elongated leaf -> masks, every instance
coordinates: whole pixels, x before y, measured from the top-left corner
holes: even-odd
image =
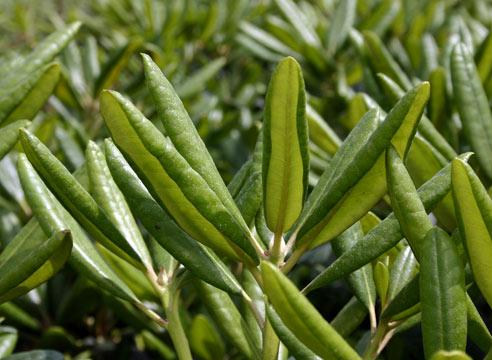
[[[296,226],[298,229],[303,222],[307,222],[310,213],[314,213],[315,209],[320,206],[321,201],[327,192],[326,188],[329,186],[335,171],[341,166],[341,171],[345,170],[344,165],[354,160],[355,153],[367,142],[371,135],[376,129],[378,125],[378,112],[376,109],[367,112],[360,121],[357,126],[348,136],[344,142],[330,162],[329,168],[324,171],[317,184],[309,196]]]
[[[48,190],[24,154],[19,155],[18,169],[22,184],[32,209],[45,233],[51,234],[54,231],[66,229],[70,229],[72,235],[73,243],[72,256],[70,260],[71,264],[83,274],[100,286],[103,289],[113,294],[113,295],[132,302],[136,301],[135,296],[127,287],[114,273],[109,267],[79,226]]]
[[[227,293],[208,284],[200,280],[194,282],[195,286],[198,291],[203,302],[214,319],[217,325],[228,339],[245,357],[249,359],[254,357],[254,350],[251,346],[247,331],[247,325],[232,300]]]
[[[304,292],[311,291],[335,280],[344,277],[380,256],[393,247],[402,239],[403,235],[398,221],[393,213],[392,213],[365,235],[363,239],[357,243],[341,256],[319,275],[304,289]],[[417,190],[418,194],[426,210],[429,211],[451,190],[451,164],[449,164]],[[467,153],[460,156],[463,161],[467,161],[471,154]]]
[[[103,116],[115,142],[136,167],[148,186],[181,227],[194,238],[222,254],[235,259],[258,262],[257,254],[250,241],[252,235],[241,216],[242,224],[238,223],[235,216],[226,207],[206,181],[195,171],[167,138],[127,100],[117,93],[104,91],[101,97],[101,110]],[[235,210],[240,214],[234,203]],[[225,191],[230,195],[224,185]]]
[[[365,30],[370,30],[381,36],[385,32],[395,19],[395,17],[399,14],[399,10],[401,6],[401,3],[390,0],[382,0],[375,5],[367,16],[364,20],[359,26],[360,29]]]
[[[384,151],[391,142],[402,157],[406,156],[429,94],[429,83],[422,83],[407,93],[395,106],[380,125],[370,135],[366,134],[362,138],[369,138],[361,146],[359,142],[357,150],[352,148],[342,151],[343,146],[339,149],[340,156],[335,155],[321,180],[311,194],[296,227],[298,231],[299,244],[309,244],[313,247],[331,239],[363,216],[373,206],[379,201],[386,191]],[[350,155],[346,156],[347,151]]]
[[[87,166],[91,192],[98,203],[128,242],[148,271],[152,271],[152,260],[146,245],[142,236],[121,191],[119,190],[112,177],[108,167],[103,153],[95,143],[90,141],[86,149]]]
[[[33,117],[51,94],[59,78],[60,72],[59,64],[47,65],[66,45],[73,37],[77,32],[80,27],[81,23],[77,22],[70,25],[65,28],[58,31],[49,36],[42,42],[26,57],[20,61],[18,61],[0,81],[0,123],[6,124],[21,119],[29,119]]]
[[[490,160],[492,156],[492,115],[487,97],[483,89],[472,57],[464,44],[460,43],[453,48],[451,59],[451,71],[454,96],[463,125],[464,133],[477,155],[477,159],[489,178],[492,178],[492,163]]]
[[[332,56],[344,42],[348,35],[355,20],[356,8],[357,2],[354,0],[341,0],[343,1],[338,1],[329,30],[327,41],[327,46],[326,46],[328,54]]]
[[[107,248],[126,260],[130,261],[137,266],[141,266],[138,261],[138,256],[128,242],[121,234],[109,219],[102,209],[84,188],[55,156],[50,151],[39,139],[25,129],[21,129],[20,134],[20,139],[25,152],[29,159],[51,190],[63,205],[84,227],[88,231]]]
[[[242,286],[249,299],[243,296],[243,308],[240,310],[248,327],[250,333],[255,347],[259,349],[262,348],[263,332],[259,322],[258,323],[258,318],[265,319],[265,304],[263,291],[258,283],[250,271],[245,270],[242,274],[241,281]],[[253,311],[253,307],[248,304],[249,300],[255,308],[255,312]]]
[[[226,58],[218,58],[205,65],[201,68],[192,74],[188,76],[186,80],[182,83],[176,87],[176,92],[180,98],[186,98],[194,95],[204,90],[208,81],[212,79],[222,69],[226,63]]]
[[[293,355],[297,359],[319,359],[319,357],[317,356],[308,348],[287,328],[273,308],[269,304],[266,308],[268,319],[275,332],[281,341],[288,349],[291,355]]]
[[[208,249],[187,235],[156,202],[111,140],[105,140],[105,151],[108,166],[117,185],[125,195],[131,210],[136,217],[140,219],[143,225],[156,241],[197,277],[225,291],[232,293],[239,293],[241,288],[237,281],[226,266]]]
[[[0,283],[0,302],[4,302],[12,299],[24,294],[46,281],[59,271],[68,259],[70,255],[72,246],[72,242],[70,234],[68,230],[62,230],[55,233],[49,238],[38,246],[34,248],[27,246],[17,247],[14,254],[6,260],[1,262],[0,269],[2,276]]]
[[[452,181],[453,195],[460,229],[460,233],[463,238],[468,253],[468,257],[475,281],[488,303],[492,305],[492,283],[490,275],[491,266],[490,259],[492,255],[492,201],[486,190],[470,166],[461,160],[455,159],[452,163]]]
[[[304,297],[290,280],[282,274],[280,270],[270,263],[262,262],[261,267],[264,284],[264,290],[278,315],[291,332],[311,350],[322,358],[327,359],[359,359],[358,355],[318,312],[310,302]]]
[[[492,32],[489,33],[480,46],[478,50],[475,55],[476,62],[477,66],[477,72],[483,85],[489,77],[490,73],[492,69]]]
[[[293,0],[275,0],[275,3],[294,28],[303,42],[312,46],[317,46],[321,43],[319,39],[311,24],[302,11],[296,4]]]
[[[364,304],[371,315],[375,317],[375,309],[374,309],[376,297],[376,291],[373,279],[372,265],[367,265],[349,275],[347,280],[356,297]],[[357,222],[335,239],[333,241],[333,249],[336,255],[339,256],[352,247],[356,243],[362,239],[364,235],[360,222]]]
[[[390,281],[388,291],[388,300],[392,301],[397,294],[417,275],[418,270],[417,266],[417,262],[414,256],[410,247],[406,246],[405,248],[401,250],[391,265],[390,270]]]
[[[297,53],[269,33],[259,28],[248,22],[244,21],[238,27],[252,40],[259,44],[280,55],[277,56],[283,55],[285,56],[289,55],[300,59],[301,55]]]
[[[0,326],[0,358],[5,358],[13,352],[17,342],[18,337],[18,333],[16,329],[12,327],[4,326]]]
[[[406,166],[416,186],[419,186],[436,174],[447,162],[446,160],[442,158],[435,148],[422,137],[417,134],[410,149],[406,163]],[[450,192],[436,207],[433,212],[442,227],[451,232],[457,226],[452,195]]]
[[[146,81],[148,87],[157,109],[166,134],[176,149],[189,165],[195,171],[203,178],[210,188],[217,196],[237,223],[241,225],[244,231],[248,232],[248,228],[224,183],[205,145],[201,139],[197,131],[183,105],[172,86],[154,62],[147,55],[143,55],[144,69]]]
[[[225,348],[223,343],[209,319],[202,314],[198,314],[193,320],[190,327],[190,336],[189,334],[191,348],[201,359],[208,360],[213,360],[219,358],[223,358],[225,353]]]
[[[368,31],[363,34],[364,37],[365,53],[374,72],[374,74],[378,73],[382,73],[388,76],[400,86],[407,91],[412,87],[409,79],[405,73],[391,55],[377,35]]]
[[[228,189],[233,197],[245,221],[249,225],[251,225],[261,205],[263,196],[262,183],[262,168],[263,138],[261,134],[258,137],[254,152],[252,157],[248,162],[244,164],[228,185]]]
[[[32,72],[45,66],[63,49],[79,30],[81,26],[81,22],[75,22],[59,30],[47,37],[26,57],[21,61],[16,64],[15,69],[23,72],[21,73],[27,74]],[[2,89],[6,89],[6,84],[10,85],[12,81],[17,81],[18,75],[17,71],[11,70],[9,75],[1,80]]]
[[[46,66],[46,67],[15,88],[13,93],[6,94],[2,97],[0,107],[1,111],[0,116],[0,122],[4,125],[22,119],[32,119],[48,99],[58,83],[60,76],[60,67],[57,63]]]
[[[9,322],[17,327],[25,328],[29,330],[37,331],[41,329],[41,325],[38,319],[24,310],[20,307],[12,302],[7,302],[0,305],[0,313],[3,317],[7,318]]]
[[[442,156],[448,160],[452,160],[457,155],[455,151],[427,117],[423,114],[422,118],[418,126],[418,133],[427,140]],[[402,98],[405,94],[404,90],[391,78],[383,74],[377,74],[377,79],[379,83],[383,87],[385,94],[389,100],[390,104],[396,104],[400,98]]]
[[[467,313],[466,302],[465,275],[463,266],[456,247],[447,234],[439,228],[434,228],[428,232],[422,247],[422,255],[420,265],[420,290],[423,340],[425,355],[429,358],[439,350],[459,350],[464,351],[466,347],[467,332],[466,321]]]
[[[492,342],[492,336],[486,325],[484,321],[480,315],[471,298],[467,294],[467,332],[469,339],[479,347],[483,352],[487,352],[491,348]]]
[[[367,316],[368,311],[365,305],[359,301],[356,297],[352,297],[339,312],[331,322],[332,327],[342,336],[346,338],[355,331],[364,320]]]
[[[4,127],[0,128],[0,161],[16,143],[18,139],[19,129],[27,126],[31,123],[26,120],[20,120],[15,122]]]
[[[325,121],[311,106],[307,105],[306,110],[306,116],[308,123],[309,136],[309,140],[325,151],[330,155],[334,155],[342,143],[342,142],[336,133],[328,125]]]
[[[395,149],[391,147],[387,149],[386,158],[388,190],[390,197],[392,206],[394,213],[400,224],[400,227],[405,237],[408,241],[416,258],[420,261],[422,245],[428,231],[432,228],[432,224],[420,199],[413,183],[402,160],[398,155]]]
[[[301,212],[306,191],[309,168],[309,162],[307,144],[308,140],[307,125],[305,114],[306,105],[305,101],[304,82],[299,64],[291,57],[287,57],[279,63],[270,81],[266,99],[266,104],[264,113],[263,144],[263,200],[267,225],[276,234],[281,234],[290,228]]]
[[[99,94],[101,90],[111,87],[118,78],[122,70],[125,68],[131,57],[142,45],[142,39],[136,38],[128,41],[127,43],[115,50],[108,60],[103,66],[99,75],[94,84],[94,95]]]

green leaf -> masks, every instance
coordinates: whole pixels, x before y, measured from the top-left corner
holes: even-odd
[[[55,64],[48,65],[52,60],[67,44],[74,37],[82,23],[76,22],[50,35],[43,41],[26,57],[17,63],[4,75],[0,81],[0,123],[5,124],[21,119],[32,119],[51,94],[58,81],[60,73],[60,69],[59,65]]]
[[[112,253],[99,244],[96,243],[96,247],[105,260],[117,276],[130,288],[137,298],[143,301],[159,301],[159,297],[157,296],[156,291],[149,279],[148,274],[144,274],[141,270],[136,268]]]
[[[77,270],[101,287],[103,289],[120,298],[133,302],[137,301],[136,297],[126,285],[117,277],[98,252],[80,227],[49,191],[24,154],[19,154],[18,169],[22,185],[32,209],[44,232],[50,234],[54,231],[69,229],[72,235],[73,243],[72,255],[70,262]]]
[[[303,291],[308,292],[325,285],[333,281],[346,276],[352,272],[369,263],[395,246],[403,237],[400,225],[393,212],[366,234],[362,240],[358,242],[336,260],[310,283]],[[427,212],[432,210],[437,203],[448,193],[451,188],[451,164],[449,164],[417,190],[418,194]],[[463,161],[467,161],[471,154],[467,153],[460,156]]]
[[[377,114],[374,110],[369,112],[353,131],[355,135],[350,135],[330,162],[330,165],[311,194],[296,226],[297,236],[299,240],[297,246],[308,244],[311,248],[329,240],[340,233],[364,215],[379,201],[386,191],[384,151],[390,143],[394,145],[400,155],[404,158],[407,153],[429,95],[429,83],[422,83],[407,93],[395,106],[380,125],[374,130],[374,125],[368,127],[367,123],[372,124],[377,118]]]
[[[467,333],[470,340],[480,348],[483,352],[487,352],[491,349],[492,341],[492,336],[485,323],[473,302],[471,298],[467,294]]]
[[[30,73],[47,65],[73,38],[80,28],[82,24],[81,22],[74,22],[48,36],[32,51],[23,60],[16,64],[15,69],[20,71],[24,74]],[[5,88],[5,84],[18,80],[18,73],[12,70],[6,77],[1,80],[2,87]]]
[[[248,328],[246,323],[229,295],[225,292],[197,279],[194,283],[201,299],[217,325],[229,341],[248,359],[254,358],[255,349],[251,347],[251,335],[248,334]]]
[[[0,326],[0,358],[5,358],[13,352],[17,342],[18,336],[18,332],[15,328],[7,326]]]
[[[474,63],[473,58],[464,44],[460,43],[453,48],[451,59],[451,74],[454,96],[463,126],[464,133],[477,155],[478,161],[489,178],[492,178],[492,163],[490,160],[492,157],[492,115],[487,97],[481,83]]]
[[[438,152],[433,146],[422,137],[417,134],[414,139],[407,158],[406,166],[416,186],[419,186],[436,174],[447,162]],[[450,192],[436,207],[433,212],[442,227],[449,231],[451,231],[457,227],[456,221],[453,200]]]
[[[189,336],[191,349],[200,359],[207,360],[222,359],[225,354],[225,347],[220,337],[217,333],[214,327],[210,322],[207,317],[201,314],[194,317],[190,327],[190,331]]]
[[[307,44],[313,46],[320,46],[320,41],[316,33],[311,24],[297,4],[291,0],[275,0],[275,4],[277,5],[279,9],[288,20],[294,28],[302,41]]]
[[[290,228],[301,212],[307,188],[307,182],[309,170],[309,163],[307,143],[308,139],[307,124],[305,114],[306,107],[304,85],[301,68],[294,58],[288,57],[280,62],[271,78],[267,93],[264,113],[263,144],[263,164],[262,168],[263,180],[263,201],[266,221],[270,230],[279,236]]]
[[[422,245],[428,231],[432,228],[432,224],[427,214],[423,204],[419,197],[412,180],[401,158],[393,147],[389,147],[386,152],[386,159],[388,191],[394,213],[399,222],[402,232],[409,243],[416,258],[420,261]]]
[[[418,133],[428,141],[442,156],[448,160],[452,159],[457,155],[455,151],[438,130],[434,126],[424,113],[418,127]],[[378,82],[383,88],[387,97],[391,104],[396,104],[405,94],[404,90],[391,78],[383,74],[377,74],[377,78]]]
[[[429,81],[431,85],[431,91],[429,103],[429,117],[433,125],[437,128],[442,128],[448,114],[446,109],[449,104],[449,100],[446,92],[447,80],[447,75],[446,70],[442,67],[438,67],[432,71],[429,76]]]
[[[326,49],[329,56],[333,56],[336,52],[343,44],[349,33],[354,23],[356,12],[357,0],[339,0],[329,27]]]
[[[11,302],[7,302],[0,305],[0,315],[8,319],[9,323],[18,327],[27,329],[31,331],[39,331],[41,328],[41,323],[31,314],[24,310],[19,306]]]
[[[182,103],[172,86],[154,62],[146,55],[142,55],[143,59],[146,82],[165,130],[166,135],[179,154],[184,158],[191,168],[199,174],[219,199],[234,219],[243,229],[246,233],[250,233],[247,226],[225,185],[204,143],[200,137],[194,125]]]
[[[416,260],[410,247],[406,245],[398,254],[391,264],[390,267],[390,279],[388,291],[388,300],[392,301],[409,282],[417,275],[418,271],[418,264]]]
[[[359,301],[356,297],[352,297],[338,313],[335,317],[331,322],[332,327],[342,336],[346,338],[354,332],[366,318],[368,312],[366,306]]]
[[[388,306],[384,310],[382,314],[382,318],[393,319],[405,319],[414,314],[420,311],[420,280],[419,276],[415,276],[406,284],[398,292],[390,301]]]
[[[490,306],[492,303],[492,280],[490,276],[490,260],[492,256],[492,200],[478,177],[469,165],[457,159],[452,161],[452,180],[453,196],[461,235],[468,253],[469,261],[474,278],[478,286]]]
[[[374,74],[383,73],[397,83],[401,87],[406,90],[413,88],[408,77],[391,55],[378,36],[372,32],[368,31],[363,33],[364,39],[364,46],[365,54],[373,71]]]
[[[0,100],[0,122],[4,125],[22,119],[32,119],[36,115],[38,111],[50,97],[58,82],[60,77],[60,64],[51,64],[31,75],[26,81],[21,84],[17,85],[13,92],[4,95]]]
[[[258,137],[254,152],[252,158],[246,162],[236,174],[228,185],[228,189],[233,197],[247,225],[251,225],[255,219],[257,213],[261,206],[263,196],[262,183],[262,166],[263,138],[261,134]]]
[[[31,123],[26,120],[20,120],[15,122],[4,127],[0,128],[0,159],[2,159],[10,150],[17,142],[20,128],[26,127]]]
[[[241,312],[247,325],[253,341],[256,348],[262,349],[263,331],[258,320],[259,316],[263,318],[265,311],[265,304],[263,291],[254,277],[251,272],[247,270],[243,270],[241,278],[241,284],[247,296],[243,296]]]
[[[292,56],[299,59],[302,56],[280,41],[276,37],[265,31],[255,26],[251,22],[242,21],[239,26],[239,27],[244,34],[247,35],[247,41],[253,44],[256,44],[269,50],[275,53],[276,56],[267,60],[274,60],[282,55],[287,56],[288,55]],[[241,43],[241,35],[236,39]],[[276,55],[277,54],[282,54],[280,55]]]
[[[422,328],[424,351],[427,359],[440,350],[458,350],[465,351],[467,335],[466,319],[467,315],[465,281],[465,272],[455,244],[444,231],[438,228],[434,228],[429,231],[423,244],[420,265],[420,292],[422,319]]]
[[[170,139],[166,137],[127,100],[117,93],[106,91],[101,94],[101,112],[115,142],[129,159],[143,179],[149,189],[185,231],[197,240],[210,247],[219,253],[238,260],[258,262],[257,255],[252,245],[252,234],[242,218],[240,223],[234,213],[229,211],[217,194],[199,173],[193,169],[183,156],[176,149]],[[223,186],[229,197],[233,200],[224,184]],[[237,212],[241,216],[235,204],[232,203]],[[194,148],[195,154],[199,150]]]
[[[106,140],[105,145],[106,160],[114,180],[124,194],[133,213],[142,223],[145,228],[155,239],[165,249],[197,277],[225,291],[232,293],[241,293],[241,287],[228,268],[221,260],[208,249],[190,237],[172,220],[168,214],[153,198],[127,162],[111,140]]]
[[[382,306],[385,307],[388,299],[388,293],[389,283],[390,277],[389,270],[386,264],[380,261],[378,261],[375,265],[373,270],[375,287],[376,287],[377,293],[382,302]]]
[[[87,191],[39,139],[25,129],[20,129],[20,140],[27,156],[47,185],[57,198],[78,222],[83,225],[85,229],[107,248],[126,260],[131,262],[137,266],[142,266],[138,260],[138,256],[128,242],[121,234],[109,219],[102,209],[91,196]]]
[[[296,337],[282,321],[270,304],[266,308],[267,317],[269,322],[282,343],[286,346],[292,356],[297,359],[315,360],[319,358]]]
[[[86,151],[87,167],[91,192],[99,205],[115,225],[142,262],[148,271],[153,272],[152,265],[152,260],[146,245],[138,227],[126,202],[124,196],[115,183],[108,167],[103,153],[94,142],[89,141]]]
[[[340,146],[341,146],[342,142],[338,136],[335,132],[317,112],[312,107],[307,104],[306,111],[306,116],[308,124],[309,136],[309,140],[316,144],[320,148],[325,151],[330,155],[334,155],[337,151]]]
[[[103,89],[111,87],[118,78],[123,69],[125,69],[130,59],[134,54],[142,45],[143,40],[139,38],[135,38],[130,40],[125,44],[115,50],[107,61],[103,66],[99,75],[95,81],[94,86],[94,95],[98,95]]]
[[[492,68],[492,34],[490,31],[489,33],[480,46],[475,54],[475,56],[477,67],[477,71],[482,84],[485,84],[491,72]]]
[[[364,304],[375,321],[375,310],[376,290],[373,278],[372,266],[369,264],[365,266],[349,275],[347,279],[351,288],[358,300]],[[360,222],[357,222],[332,241],[332,246],[334,251],[337,256],[341,256],[345,252],[351,248],[354,244],[360,241],[364,236]]]
[[[2,275],[0,282],[0,303],[16,298],[45,282],[61,269],[70,256],[72,246],[72,242],[69,230],[64,229],[56,232],[44,242],[34,248],[25,242],[22,244],[25,246],[16,247],[15,252],[8,259],[4,260],[0,256],[0,271]]]
[[[362,22],[358,27],[362,30],[370,30],[381,36],[384,34],[384,33],[393,22],[399,13],[401,3],[396,1],[388,0],[382,0],[377,3],[370,11]]]
[[[280,270],[270,263],[262,262],[261,267],[264,285],[264,290],[277,313],[287,328],[312,351],[324,359],[360,359],[358,355],[319,313],[309,301],[299,291],[296,287]]]
[[[218,72],[223,68],[226,63],[226,58],[217,58],[204,66],[192,74],[189,75],[184,82],[176,86],[176,91],[177,95],[181,98],[185,98],[190,97],[205,90],[208,81],[210,81],[213,77],[217,76]]]

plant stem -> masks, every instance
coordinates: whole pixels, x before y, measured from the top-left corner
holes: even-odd
[[[366,360],[373,360],[377,358],[380,353],[384,348],[392,337],[394,333],[395,329],[390,327],[386,321],[381,321],[378,326],[374,335],[371,339],[370,343],[364,354],[363,359]]]
[[[282,246],[283,242],[283,237],[281,232],[274,234],[274,237],[272,246],[270,250],[270,261],[276,265],[279,265],[280,262],[283,261]]]
[[[187,337],[182,326],[179,311],[179,290],[176,290],[172,285],[169,291],[162,297],[162,301],[168,321],[168,325],[167,328],[179,359],[182,360],[192,360],[192,357]]]
[[[303,246],[301,247],[296,249],[281,268],[282,272],[286,275],[292,269],[307,249],[307,246]]]

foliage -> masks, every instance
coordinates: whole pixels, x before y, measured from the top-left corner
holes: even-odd
[[[286,0],[145,1],[93,0],[57,2],[4,1],[0,6],[0,27],[5,34],[0,41],[0,182],[0,357],[11,359],[107,358],[222,359],[462,359],[492,357],[490,330],[492,233],[492,109],[492,7],[486,1],[328,0],[314,2]]]

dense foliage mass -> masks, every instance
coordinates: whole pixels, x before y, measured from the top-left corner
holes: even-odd
[[[356,0],[174,1],[156,0],[22,1],[4,0],[0,5],[0,261],[0,359],[264,359],[492,359],[491,313],[492,291],[492,5],[485,0]]]

